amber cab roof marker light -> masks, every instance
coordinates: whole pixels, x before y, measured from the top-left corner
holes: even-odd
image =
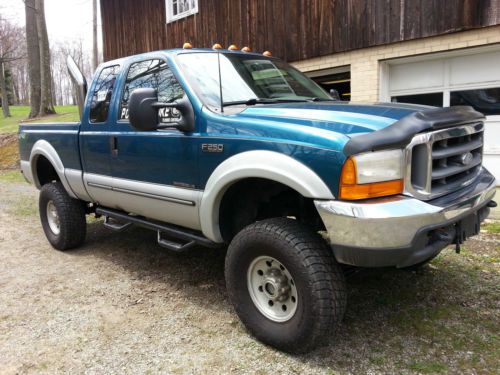
[[[238,48],[236,45],[232,44],[228,47],[228,50],[234,51],[239,49]]]
[[[271,51],[267,51],[267,50],[263,52],[263,55],[269,57],[273,56],[272,55]]]
[[[192,49],[193,47],[191,43],[189,42],[185,42],[183,45],[183,49]]]
[[[251,52],[251,49],[247,46],[244,47],[240,50],[243,52]]]
[[[346,160],[343,167],[340,180],[339,193],[339,199],[348,200],[359,200],[401,194],[404,188],[404,184],[403,180],[397,180],[360,184],[357,183],[357,169],[355,160],[351,157]]]
[[[212,49],[223,49],[222,45],[218,43],[215,43],[212,47]]]

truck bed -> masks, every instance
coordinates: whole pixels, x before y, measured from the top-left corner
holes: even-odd
[[[72,122],[70,123],[45,123],[21,124],[19,128],[19,141],[20,157],[21,161],[29,161],[31,151],[36,142],[41,141],[46,141],[56,150],[61,159],[65,168],[69,168],[81,170],[81,165],[79,153],[79,142],[78,138],[80,122]]]

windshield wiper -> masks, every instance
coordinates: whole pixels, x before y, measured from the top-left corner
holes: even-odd
[[[252,99],[237,101],[224,102],[223,105],[224,107],[228,106],[241,105],[245,105],[249,106],[259,104],[263,104],[276,103],[278,102],[274,99],[253,98]]]
[[[330,99],[317,97],[315,97],[307,99],[307,101],[314,102],[331,101],[335,101],[334,99]]]
[[[272,98],[253,98],[246,100],[238,101],[224,102],[223,105],[224,107],[228,106],[241,105],[245,105],[249,106],[259,104],[270,104],[283,103],[304,102],[326,100],[328,99],[315,98],[301,99],[297,99],[289,98],[291,99],[282,98],[284,99]]]

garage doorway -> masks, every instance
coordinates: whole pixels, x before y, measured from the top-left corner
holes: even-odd
[[[318,71],[308,72],[306,74],[328,92],[332,89],[336,90],[338,92],[340,100],[345,101],[350,101],[351,95],[351,81],[350,66],[344,66],[340,67]]]
[[[490,47],[447,52],[386,61],[381,66],[381,100],[402,103],[409,103],[445,107],[460,105],[469,105],[485,115],[484,166],[491,171],[499,181],[500,175],[500,46]]]

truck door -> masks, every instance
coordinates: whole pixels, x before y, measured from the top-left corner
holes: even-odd
[[[110,138],[109,134],[114,121],[112,121],[111,116],[113,105],[111,104],[116,95],[116,81],[120,71],[120,65],[105,66],[96,75],[89,92],[86,106],[82,118],[82,126],[80,134],[80,150],[84,172],[84,181],[89,194],[95,202],[105,205],[111,200],[112,176],[110,164]]]
[[[115,206],[125,211],[151,218],[192,228],[199,229],[198,205],[201,198],[201,191],[197,190],[198,177],[197,164],[197,138],[195,133],[185,133],[175,129],[140,132],[132,127],[128,119],[128,101],[131,93],[138,88],[153,88],[157,90],[159,102],[171,102],[184,97],[184,91],[164,58],[155,58],[131,63],[121,87],[115,129],[111,143],[115,146],[111,151],[111,167],[113,179],[113,193]],[[160,111],[160,118],[162,122],[177,121],[175,110]]]

